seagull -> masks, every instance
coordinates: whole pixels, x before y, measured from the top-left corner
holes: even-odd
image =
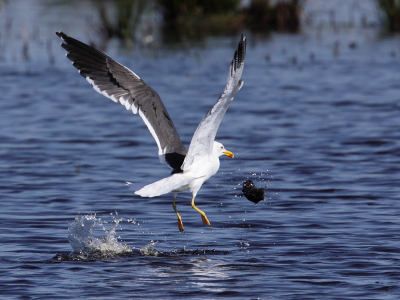
[[[71,37],[62,32],[55,32],[64,41],[60,45],[68,52],[66,55],[79,72],[93,87],[96,91],[117,103],[121,103],[127,109],[141,117],[155,140],[158,147],[158,154],[161,162],[167,164],[173,169],[170,176],[143,187],[134,193],[142,197],[156,197],[173,191],[173,201],[172,205],[178,219],[178,227],[180,231],[184,231],[182,220],[175,203],[178,192],[189,189],[192,194],[191,206],[201,215],[204,225],[210,226],[210,222],[204,212],[196,207],[195,198],[203,183],[218,172],[220,164],[219,157],[223,155],[233,158],[234,154],[226,149],[221,143],[215,141],[215,137],[223,117],[238,91],[242,88],[243,84],[241,77],[244,66],[244,62],[246,51],[246,37],[242,35],[230,66],[227,82],[224,91],[212,108],[208,111],[198,126],[192,138],[188,149],[184,146],[172,121],[164,105],[156,91],[148,85],[135,73],[98,50]]]

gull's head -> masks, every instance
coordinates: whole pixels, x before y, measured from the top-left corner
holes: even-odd
[[[219,156],[224,155],[229,157],[232,158],[234,157],[234,154],[231,152],[225,149],[223,145],[221,143],[214,141],[213,148],[213,154],[214,154],[219,157]]]

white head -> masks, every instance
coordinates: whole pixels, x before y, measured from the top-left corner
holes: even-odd
[[[229,156],[227,157],[233,158],[234,156],[235,155],[231,152],[225,149],[223,145],[221,143],[214,141],[213,146],[213,154],[217,156],[218,157],[222,155]]]

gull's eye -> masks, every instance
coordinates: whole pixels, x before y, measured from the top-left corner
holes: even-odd
[[[225,147],[221,146],[221,150],[222,149]]]

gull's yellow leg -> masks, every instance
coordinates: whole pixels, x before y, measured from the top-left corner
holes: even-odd
[[[174,193],[173,206],[173,208],[178,218],[178,226],[180,231],[183,232],[184,232],[184,229],[182,221],[180,216],[176,208],[176,206],[175,202],[177,193]]]
[[[204,225],[206,225],[210,226],[210,223],[207,218],[205,213],[196,207],[194,203],[195,197],[193,197],[191,203],[192,208],[193,208],[201,214],[202,220]]]

